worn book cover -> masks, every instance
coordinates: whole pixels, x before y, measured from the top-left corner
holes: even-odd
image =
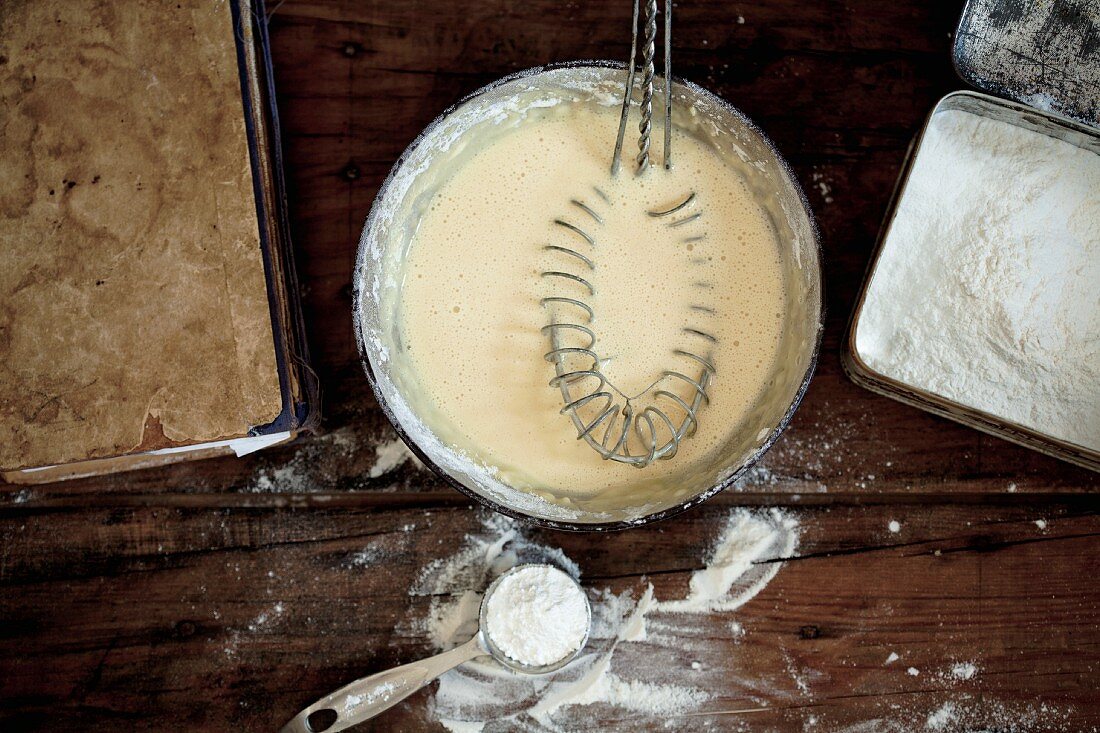
[[[280,196],[269,153],[271,122],[263,116],[252,9],[243,3],[73,0],[63,2],[7,0],[0,4],[0,338],[0,470],[7,471],[216,442],[262,433],[266,425],[289,431],[303,423],[303,392],[296,364],[302,357],[285,280],[289,274],[276,211]]]

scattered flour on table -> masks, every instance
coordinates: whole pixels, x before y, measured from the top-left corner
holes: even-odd
[[[311,473],[301,460],[296,457],[286,464],[261,470],[246,489],[253,493],[303,493],[313,491],[318,487]]]
[[[486,724],[482,722],[475,722],[443,719],[439,721],[443,726],[447,730],[451,733],[482,733]]]
[[[966,681],[971,679],[977,674],[979,670],[976,664],[972,662],[962,662],[953,664],[949,671],[950,676],[956,680]]]
[[[369,546],[361,550],[352,553],[345,562],[344,565],[349,568],[365,568],[377,564],[384,556],[384,548]]]
[[[830,490],[825,481],[835,482],[838,475],[845,474],[845,480],[865,490],[875,479],[873,474],[859,475],[854,467],[861,465],[864,459],[859,455],[859,434],[869,425],[873,425],[876,418],[873,413],[852,414],[834,409],[827,399],[822,405],[824,416],[809,420],[796,431],[789,431],[783,434],[761,460],[752,466],[732,484],[731,490],[742,492],[753,492],[783,484],[786,491],[795,489],[807,494],[825,494]]]
[[[370,431],[348,426],[302,439],[292,455],[270,458],[279,461],[278,465],[265,464],[258,468],[245,490],[260,494],[313,494],[324,493],[331,490],[334,476],[346,476],[349,467],[361,475],[358,485],[366,485],[369,479],[376,479],[393,471],[408,462],[418,469],[425,468],[397,436],[387,439],[391,433],[380,436]]]
[[[888,524],[888,528],[891,533],[899,533],[901,529],[901,524],[896,520],[890,520]]]
[[[800,693],[805,697],[811,697],[812,695],[808,679],[811,670],[800,668],[789,653],[785,652],[783,654],[786,671],[794,683]]]
[[[834,200],[831,194],[832,189],[828,183],[827,183],[823,174],[815,171],[812,175],[812,179],[815,187],[819,190],[823,200],[826,204],[834,202]]]
[[[937,733],[1081,733],[1081,729],[1072,725],[1069,720],[1074,708],[1046,703],[1019,702],[1000,700],[988,693],[983,696],[967,691],[953,689],[976,678],[982,672],[976,661],[952,662],[945,670],[931,674],[937,683],[935,688],[926,690],[921,696],[936,695],[930,712],[927,700],[914,698],[911,702],[904,702],[893,696],[886,696],[870,703],[872,717],[857,723],[828,727],[829,733],[914,733],[921,730]],[[921,673],[911,666],[907,673],[915,676]]]
[[[422,469],[423,465],[400,438],[396,438],[390,441],[378,445],[375,450],[375,462],[369,471],[369,478],[377,478],[397,468],[410,460],[416,468]]]
[[[707,715],[710,709],[749,708],[805,704],[822,672],[805,666],[806,659],[789,651],[781,657],[787,674],[761,678],[738,674],[738,660],[730,660],[730,647],[716,647],[712,635],[715,628],[728,628],[735,645],[746,631],[734,613],[762,590],[784,563],[775,561],[796,555],[800,528],[792,514],[775,510],[733,511],[681,597],[660,599],[643,577],[641,590],[614,592],[607,588],[587,587],[593,622],[589,643],[578,659],[551,676],[519,675],[483,658],[443,675],[429,702],[429,715],[452,733],[561,733],[592,730],[597,720],[608,730],[749,730],[750,720],[728,715]],[[806,712],[802,729],[836,733],[973,733],[992,731],[999,733],[1078,733],[1069,721],[1073,707],[978,697],[970,687],[981,672],[978,661],[947,661],[926,674],[914,667],[891,667],[905,652],[889,651],[882,674],[902,674],[901,690],[932,685],[929,691],[913,697],[890,695],[867,701],[861,722],[831,720],[830,710]],[[522,524],[498,515],[483,515],[481,527],[467,536],[454,553],[425,565],[408,592],[428,604],[425,615],[398,624],[399,635],[429,637],[440,650],[463,644],[476,630],[482,590],[497,576],[520,563],[551,563],[578,579],[580,568],[559,549],[531,541]]]
[[[275,619],[284,613],[285,608],[283,602],[278,602],[269,609],[263,611],[256,616],[247,626],[248,631],[253,632],[258,631]]]
[[[947,726],[956,723],[958,715],[954,701],[948,701],[930,715],[926,722],[926,728],[936,731],[945,730]]]
[[[16,504],[22,504],[32,500],[35,496],[32,490],[23,488],[10,495],[11,503]]]
[[[300,443],[292,456],[283,460],[280,465],[268,466],[259,469],[245,490],[255,493],[270,493],[281,494],[312,493],[325,490],[328,484],[322,478],[333,462],[345,462],[348,457],[357,453],[362,439],[354,428],[346,426],[332,431],[311,436]]]
[[[1073,708],[1053,705],[1048,703],[1006,702],[965,693],[956,693],[936,705],[930,714],[925,707],[894,702],[878,704],[879,717],[848,725],[830,728],[830,733],[915,733],[920,730],[935,733],[1082,733],[1081,729],[1072,725],[1068,720]]]
[[[701,677],[692,670],[712,644],[690,637],[700,624],[692,616],[732,613],[757,595],[781,568],[782,562],[769,562],[794,555],[798,539],[798,523],[792,515],[777,510],[733,511],[701,568],[692,574],[685,598],[658,600],[649,583],[636,599],[630,591],[615,594],[608,589],[588,589],[593,621],[588,645],[579,658],[554,675],[538,677],[515,674],[485,657],[444,675],[430,703],[431,714],[453,733],[505,730],[572,731],[582,726],[591,705],[616,719],[626,715],[636,728],[663,725],[665,730],[698,730],[699,719],[684,718],[680,729],[676,717],[699,710],[713,694],[693,682]],[[410,595],[430,597],[427,616],[411,623],[405,632],[427,634],[440,649],[454,648],[475,632],[482,594],[471,589],[485,588],[493,578],[515,565],[530,562],[551,563],[576,578],[580,568],[559,550],[529,541],[518,522],[496,515],[485,517],[482,530],[466,537],[464,545],[454,554],[426,565],[410,590]],[[730,679],[720,686],[728,690]]]
[[[342,562],[341,566],[350,569],[368,568],[389,561],[399,559],[406,556],[409,551],[411,545],[415,540],[413,534],[420,525],[428,523],[426,519],[421,524],[410,522],[404,524],[390,532],[382,533],[361,549],[350,553]]]
[[[757,566],[760,561],[791,557],[797,545],[797,522],[790,516],[776,511],[766,515],[744,511],[733,513],[708,559],[706,567],[691,574],[688,598],[657,603],[657,609],[668,612],[699,613],[736,610],[757,595],[778,572],[782,565],[779,561]]]

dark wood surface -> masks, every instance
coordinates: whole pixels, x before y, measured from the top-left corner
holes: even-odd
[[[483,521],[480,510],[433,476],[406,463],[372,478],[376,447],[393,439],[358,365],[350,323],[350,276],[356,241],[373,196],[393,161],[421,128],[453,101],[502,74],[554,60],[624,57],[627,5],[620,2],[286,2],[276,7],[270,25],[291,185],[292,222],[314,362],[324,386],[324,433],[245,459],[226,459],[26,489],[0,486],[0,726],[5,730],[273,731],[298,709],[345,681],[431,652],[427,637],[406,631],[401,620],[424,613],[427,600],[407,594],[415,575]],[[917,730],[947,700],[969,700],[959,730],[1090,730],[1100,726],[1100,591],[1094,577],[1100,545],[1099,476],[873,395],[846,381],[837,357],[844,327],[908,143],[939,96],[961,85],[950,66],[950,36],[962,3],[778,1],[749,4],[688,0],[677,7],[675,71],[732,100],[774,138],[808,191],[824,235],[829,316],[821,366],[797,418],[749,484],[670,521],[605,537],[536,531],[530,535],[577,558],[588,581],[620,592],[651,578],[659,596],[681,592],[731,508],[744,505],[786,505],[803,527],[799,554],[737,615],[747,632],[739,641],[715,624],[706,719],[713,730],[879,730],[898,721]],[[424,691],[366,730],[436,730]],[[755,678],[770,711],[745,716],[746,691],[730,681]],[[981,670],[970,680],[947,682],[932,672],[969,659]],[[386,548],[385,562],[365,567],[346,560],[372,542]],[[639,723],[593,715],[591,730],[638,730]],[[277,619],[258,627],[253,620],[278,605]],[[655,649],[649,664],[672,664]],[[891,650],[903,661],[883,666]]]

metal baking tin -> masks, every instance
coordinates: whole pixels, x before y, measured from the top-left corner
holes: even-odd
[[[948,94],[937,103],[909,151],[881,228],[877,244],[849,324],[842,360],[846,372],[854,382],[872,391],[996,436],[1095,471],[1100,471],[1100,452],[1089,450],[1001,418],[995,415],[963,405],[905,383],[897,381],[870,368],[857,351],[855,335],[869,285],[891,228],[900,202],[905,195],[906,185],[929,123],[936,114],[949,110],[959,110],[1022,127],[1100,154],[1100,129],[1040,111],[1021,103],[970,91],[959,91]]]
[[[1010,98],[1041,109],[1053,111],[1089,124],[1100,126],[1100,3],[1095,0],[1048,0],[1042,3],[1019,0],[967,0],[955,35],[952,57],[958,74],[971,85],[1001,97]]]

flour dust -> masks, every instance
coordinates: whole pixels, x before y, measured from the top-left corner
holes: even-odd
[[[714,696],[701,659],[712,645],[698,636],[699,614],[731,614],[758,594],[780,569],[782,562],[763,562],[793,555],[798,543],[798,524],[792,515],[777,510],[733,511],[700,570],[693,573],[685,598],[658,599],[650,583],[638,593],[588,588],[594,623],[586,652],[560,672],[548,677],[519,676],[484,658],[443,675],[429,705],[432,716],[454,733],[509,731],[570,731],[592,725],[593,717],[641,728],[661,725],[664,730],[697,730],[714,724],[706,718],[683,716],[700,710]],[[450,649],[468,639],[476,630],[481,594],[471,589],[484,589],[493,578],[517,564],[531,562],[551,563],[577,578],[580,568],[559,550],[530,541],[516,522],[496,515],[485,518],[481,530],[470,535],[455,554],[428,564],[410,589],[410,594],[432,598],[429,613],[404,631],[428,635],[439,649]]]

